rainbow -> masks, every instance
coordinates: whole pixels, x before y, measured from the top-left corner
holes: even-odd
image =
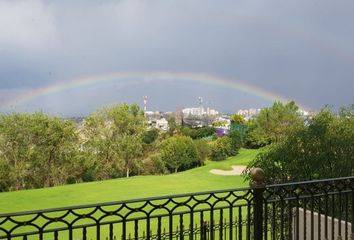
[[[46,96],[61,92],[70,89],[81,88],[87,86],[118,81],[126,81],[124,80],[133,81],[138,80],[138,83],[146,81],[152,82],[166,80],[175,81],[198,82],[204,84],[213,85],[230,89],[234,89],[249,94],[259,97],[268,101],[275,101],[288,102],[290,99],[275,93],[238,80],[230,79],[215,75],[203,73],[179,72],[168,72],[158,71],[156,72],[116,72],[108,74],[92,76],[81,77],[67,81],[58,82],[44,87],[29,90],[9,101],[1,104],[0,106],[5,107],[20,105],[22,105],[42,96]],[[308,109],[307,107],[299,106],[304,109]]]

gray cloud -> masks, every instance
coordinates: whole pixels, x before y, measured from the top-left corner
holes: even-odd
[[[149,1],[137,0],[107,1],[44,1],[0,1],[0,86],[2,99],[11,98],[24,89],[41,87],[80,76],[98,75],[118,71],[153,71],[204,72],[244,81],[303,103],[312,108],[317,109],[327,103],[337,105],[349,104],[353,102],[352,96],[354,69],[354,16],[351,12],[354,6],[353,1],[316,1],[301,0],[294,2],[276,0],[266,1],[156,0]],[[46,97],[46,101],[40,99],[15,108],[27,110],[45,109],[46,111],[64,114],[86,113],[96,106],[116,101],[141,101],[140,95],[149,94],[155,102],[153,106],[157,109],[172,110],[181,105],[194,104],[196,97],[202,94],[222,110],[235,110],[242,107],[266,105],[270,103],[243,93],[222,88],[203,86],[192,83],[187,86],[185,82],[171,86],[161,83],[159,87],[148,90],[147,86],[123,87],[119,96],[106,85],[98,87],[92,99],[89,90],[74,91]],[[67,93],[77,97],[75,104],[67,104]],[[174,91],[180,93],[173,98],[165,98],[173,95]]]

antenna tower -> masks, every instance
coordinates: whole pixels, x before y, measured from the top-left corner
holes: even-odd
[[[203,101],[203,99],[200,95],[198,98],[199,107],[202,107]]]
[[[147,103],[148,97],[146,96],[143,97],[144,101],[143,99],[144,105],[144,113],[146,113],[147,109]]]

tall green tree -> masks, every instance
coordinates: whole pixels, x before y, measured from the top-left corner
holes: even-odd
[[[236,129],[232,131],[228,134],[228,136],[231,140],[231,146],[230,155],[233,156],[234,156],[239,153],[239,151],[243,144],[241,133],[237,130]]]
[[[94,166],[97,173],[97,178],[102,179],[107,179],[121,176],[123,171],[127,177],[129,177],[133,168],[139,161],[143,151],[142,146],[142,140],[143,134],[146,128],[146,123],[143,112],[141,110],[138,105],[122,104],[103,108],[90,115],[85,122],[82,133],[84,140],[84,150],[96,159]]]
[[[75,177],[70,170],[74,169],[77,153],[77,138],[76,129],[73,123],[66,121],[40,113],[29,114],[25,113],[15,113],[7,115],[0,115],[0,165],[2,165],[2,169],[6,169],[6,173],[2,172],[0,178],[3,186],[7,185],[6,190],[16,190],[37,187],[48,187],[65,183],[69,176]],[[4,178],[8,184],[4,184]]]
[[[208,157],[210,153],[210,147],[207,140],[205,139],[198,139],[193,141],[196,147],[197,151],[197,155],[199,164],[197,165],[202,166],[203,166]]]
[[[246,139],[249,145],[253,145],[264,146],[279,140],[288,134],[286,133],[292,130],[291,129],[303,124],[303,120],[300,115],[298,111],[298,106],[293,101],[288,103],[284,104],[280,102],[275,102],[272,107],[262,109],[259,114],[256,118],[254,124],[249,128],[248,135]]]

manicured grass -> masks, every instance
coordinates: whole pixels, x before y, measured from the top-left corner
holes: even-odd
[[[5,213],[41,209],[53,208],[95,203],[142,198],[175,194],[227,189],[248,186],[241,176],[221,176],[208,173],[212,169],[229,169],[233,165],[245,165],[256,156],[259,150],[241,149],[239,154],[226,160],[218,162],[214,162],[208,161],[205,166],[174,174],[162,176],[141,176],[96,182],[68,185],[56,187],[3,193],[0,194],[0,213]]]

